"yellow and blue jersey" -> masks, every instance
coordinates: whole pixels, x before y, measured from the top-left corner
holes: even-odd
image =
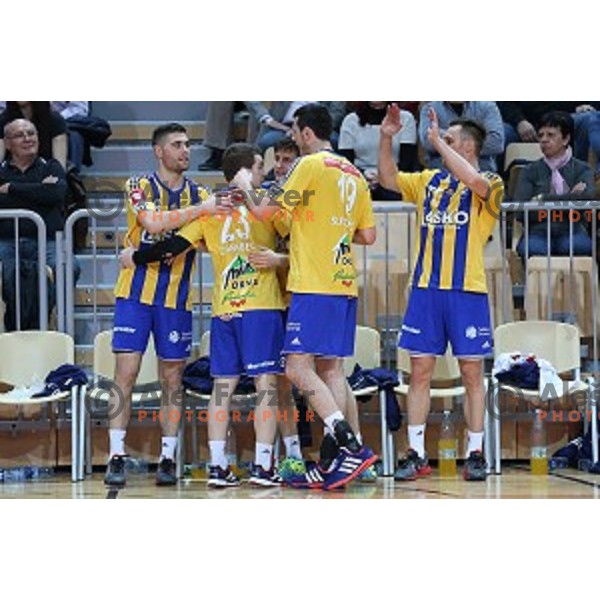
[[[203,216],[188,225],[178,233],[193,245],[197,245],[200,241],[204,241],[212,259],[215,281],[212,308],[213,317],[253,310],[283,310],[285,306],[278,281],[276,269],[254,269],[249,261],[249,253],[261,247],[276,250],[276,231],[281,235],[287,234],[287,225],[280,219],[263,221],[256,218],[244,205],[235,209],[231,215]]]
[[[496,173],[481,173],[489,182],[490,190],[487,198],[480,198],[461,182],[445,170],[426,170],[419,173],[398,173],[397,184],[404,200],[417,205],[417,227],[415,260],[412,278],[412,287],[446,290],[458,290],[482,293],[487,291],[483,257],[483,249],[495,227],[500,215],[500,207],[504,193],[503,181]]]
[[[375,227],[369,186],[359,170],[346,159],[328,150],[324,150],[301,158],[295,163],[283,184],[275,184],[269,191],[269,196],[279,204],[291,222],[290,245],[290,271],[288,279],[288,290],[292,292],[331,295],[357,296],[356,271],[352,240],[357,230]]]
[[[135,300],[148,305],[161,306],[166,308],[192,310],[191,280],[195,265],[196,251],[192,250],[175,258],[171,264],[161,263],[154,263],[121,270],[115,288],[115,297]],[[179,228],[159,234],[151,234],[140,226],[138,219],[139,212],[146,211],[161,212],[182,209],[199,203],[208,197],[209,191],[185,177],[181,188],[173,190],[167,187],[156,173],[147,176],[130,178],[126,185],[126,199],[128,226],[126,243],[140,249],[149,248],[155,243],[169,238],[177,234]],[[181,228],[187,223],[182,219]]]

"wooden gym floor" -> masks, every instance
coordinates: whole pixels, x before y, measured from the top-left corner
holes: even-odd
[[[600,497],[600,476],[569,469],[556,472],[546,476],[532,476],[525,465],[514,465],[505,467],[501,476],[490,476],[486,482],[468,483],[459,478],[453,479],[441,479],[435,475],[423,480],[402,483],[394,482],[392,478],[380,478],[376,484],[353,483],[345,491],[327,492],[315,490],[294,490],[287,488],[254,488],[246,484],[238,488],[222,490],[208,490],[204,479],[185,479],[174,488],[159,488],[155,486],[152,474],[130,476],[127,487],[119,490],[107,488],[103,483],[103,473],[97,472],[83,482],[72,484],[68,473],[59,473],[46,480],[0,484],[0,499],[101,499],[105,498],[124,499],[343,499],[507,499],[587,499]]]

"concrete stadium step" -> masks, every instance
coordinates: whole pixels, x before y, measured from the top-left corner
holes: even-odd
[[[94,171],[99,172],[121,171],[138,172],[144,173],[153,171],[156,167],[156,160],[150,148],[145,146],[135,145],[114,145],[99,149],[93,149],[92,156]],[[191,145],[190,165],[194,170],[199,163],[203,162],[210,157],[210,150],[207,148],[198,144]]]
[[[136,172],[115,172],[105,173],[94,171],[88,171],[82,174],[83,181],[86,188],[89,192],[104,194],[116,194],[123,193],[126,181]],[[186,175],[193,180],[211,188],[218,187],[224,187],[226,184],[222,171],[190,171]]]
[[[161,122],[180,121],[205,121],[207,106],[207,101],[93,101],[91,107],[92,114],[110,121],[157,121]]]
[[[119,262],[114,253],[107,255],[98,254],[95,261],[97,272],[97,282],[99,285],[104,284],[114,285],[117,279],[120,268]],[[94,256],[91,254],[78,254],[77,259],[81,268],[81,272],[77,286],[89,286],[93,285]]]
[[[165,122],[153,120],[151,121],[126,121],[122,122],[118,121],[110,121],[112,134],[107,143],[107,147],[116,144],[132,143],[145,144],[149,147],[153,132],[156,128]],[[200,142],[205,139],[206,131],[206,123],[195,121],[177,121],[186,128],[189,138],[194,142]],[[234,127],[233,136],[236,141],[245,141],[247,136],[248,126],[248,118],[236,118],[234,122]]]

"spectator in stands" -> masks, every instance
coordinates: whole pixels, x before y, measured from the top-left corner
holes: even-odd
[[[518,181],[514,200],[518,202],[527,202],[539,194],[564,194],[569,193],[594,194],[593,174],[588,164],[573,157],[573,153],[570,146],[574,126],[572,117],[567,113],[557,111],[549,113],[541,117],[536,135],[541,147],[543,158],[528,165],[520,176]],[[547,235],[547,217],[544,211],[531,211],[529,215],[529,233],[528,256],[548,255]],[[568,212],[564,211],[551,220],[551,241],[550,254],[556,256],[569,255],[570,242],[569,235],[570,229]],[[578,221],[573,223],[573,234],[572,243],[574,255],[591,255],[592,251],[591,239],[585,227],[585,219],[582,214]],[[525,257],[525,241],[523,236],[517,245],[517,251],[520,256]]]
[[[39,154],[39,141],[37,129],[32,122],[22,119],[12,121],[4,127],[4,146],[10,156],[0,164],[0,216],[3,209],[21,209],[32,210],[42,217],[46,225],[47,244],[46,249],[46,262],[54,272],[56,265],[56,255],[55,234],[65,226],[62,211],[66,191],[65,172],[56,159],[44,159]],[[31,272],[37,289],[37,267],[29,268],[38,259],[37,226],[25,218],[19,224],[19,240],[15,239],[15,228],[11,219],[0,219],[0,261],[2,265],[2,294],[6,304],[5,327],[8,332],[17,328],[15,287],[16,273],[16,243],[19,244],[20,265]],[[37,310],[27,310],[28,303],[22,311],[24,317],[19,325],[21,329],[35,329],[39,326]],[[21,285],[21,306],[33,300],[25,296],[26,285]],[[54,293],[50,290],[49,299],[54,298]],[[53,306],[49,300],[49,310]]]
[[[363,173],[369,183],[374,200],[401,200],[399,194],[385,189],[379,184],[378,166],[380,135],[380,126],[386,114],[387,107],[390,103],[386,101],[378,102],[355,102],[355,110],[345,117],[341,127],[338,151],[356,165]],[[416,122],[412,114],[406,111],[401,111],[403,127],[393,140],[393,150],[396,161],[400,170],[404,172],[415,172],[418,163],[417,150],[417,131]]]
[[[452,122],[461,119],[471,120],[479,124],[486,132],[486,136],[479,161],[480,168],[485,171],[497,171],[497,165],[496,156],[502,153],[504,146],[504,138],[502,120],[499,109],[495,102],[477,101],[443,102],[442,101],[426,102],[421,108],[421,113],[419,125],[419,140],[425,151],[425,163],[428,168],[442,168],[442,162],[441,158],[429,140],[427,134],[429,126],[429,109],[433,108],[438,116],[442,137]]]
[[[308,102],[302,101],[292,102],[276,101],[269,103],[258,101],[245,101],[245,106],[250,116],[248,127],[247,141],[252,142],[258,135],[259,145],[264,150],[273,145],[280,139],[290,135],[290,126],[295,108]],[[204,145],[210,152],[209,158],[198,166],[199,170],[220,170],[222,157],[224,150],[233,140],[234,114],[240,103],[236,102],[215,101],[208,104]],[[333,143],[337,142],[337,134],[346,110],[344,102],[324,102],[332,117],[334,124]]]
[[[295,112],[303,106],[313,103],[312,101],[273,101],[269,109],[263,102],[247,102],[250,111],[260,125],[257,140],[257,144],[263,152],[284,137],[291,137],[291,131]],[[338,132],[346,111],[345,102],[323,102],[332,118],[333,125],[332,144],[337,148]]]
[[[223,153],[225,148],[229,146],[233,141],[234,117],[236,112],[245,109],[244,103],[235,101],[211,101],[207,103],[207,111],[205,125],[205,132],[203,145],[208,149],[210,153],[208,158],[198,166],[198,170],[220,170]]]
[[[53,158],[59,162],[65,172],[67,165],[67,129],[65,121],[59,114],[51,110],[50,101],[7,101],[5,110],[0,116],[0,131],[7,124],[16,119],[25,119],[33,123],[36,127],[39,143],[39,156],[47,160]],[[6,150],[3,143],[0,143],[0,161],[4,159]]]
[[[588,128],[588,136],[590,147],[595,154],[596,162],[595,182],[597,190],[600,190],[600,111],[596,110],[589,115]]]
[[[600,114],[597,110],[600,106],[600,102],[580,101],[533,101],[529,102],[505,101],[498,104],[504,123],[505,146],[511,143],[539,141],[537,133],[540,127],[542,117],[548,113],[558,111],[570,113],[574,121],[574,133],[571,139],[575,158],[587,162],[590,146],[595,153],[600,158]]]
[[[70,125],[76,117],[87,117],[89,114],[89,101],[52,101],[50,104],[53,111],[61,115],[67,124],[68,136],[68,159],[73,168],[79,173],[82,167],[85,147],[84,138],[80,131],[70,127]]]

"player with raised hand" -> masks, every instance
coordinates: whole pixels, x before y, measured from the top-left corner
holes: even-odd
[[[381,183],[384,187],[401,193],[404,201],[416,203],[418,211],[416,253],[408,307],[404,318],[399,345],[411,354],[411,382],[407,400],[409,451],[401,461],[395,474],[396,480],[410,480],[429,475],[431,471],[425,451],[425,427],[430,408],[430,384],[437,356],[445,355],[449,341],[458,360],[466,393],[464,409],[468,429],[467,450],[464,474],[465,480],[485,480],[487,468],[482,452],[485,391],[483,381],[483,358],[492,353],[492,334],[483,257],[483,249],[497,222],[503,195],[503,182],[497,174],[480,171],[478,161],[486,133],[479,124],[469,120],[455,120],[442,136],[435,111],[429,110],[428,138],[443,160],[444,168],[414,173],[399,173],[392,152],[392,137],[401,130],[400,109],[391,104],[381,127],[379,169]]]

